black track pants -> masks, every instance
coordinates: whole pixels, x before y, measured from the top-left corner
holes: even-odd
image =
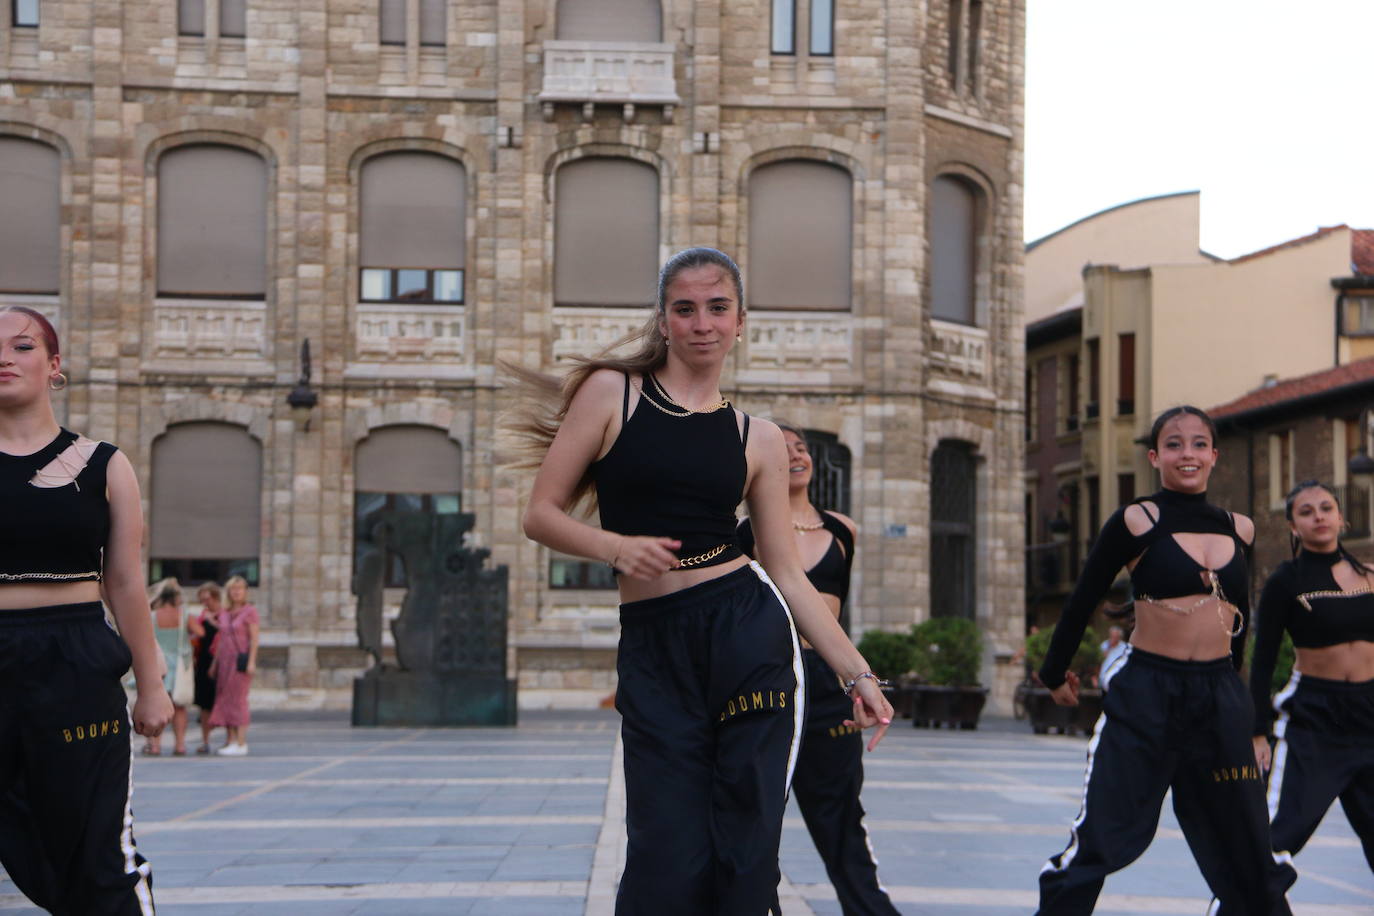
[[[1315,678],[1295,672],[1287,687],[1276,696],[1275,744],[1268,798],[1273,848],[1277,855],[1298,853],[1313,834],[1335,799],[1339,798],[1351,827],[1360,838],[1367,861],[1374,870],[1374,681],[1351,683]]]
[[[804,712],[803,678],[797,641],[788,609],[760,568],[754,564],[662,598],[622,604],[616,706],[621,713],[626,789],[627,857],[615,907],[618,916],[763,916],[773,910],[779,878],[778,853],[788,784],[796,758]]]
[[[1296,877],[1291,865],[1276,862],[1271,853],[1263,789],[1250,736],[1254,710],[1247,689],[1226,658],[1207,662],[1179,661],[1132,648],[1114,669],[1101,714],[1088,748],[1085,797],[1066,850],[1050,859],[1040,874],[1040,913],[1049,916],[1091,913],[1106,875],[1122,868],[1140,856],[1154,837],[1165,792],[1172,788],[1175,813],[1195,859],[1218,904],[1210,912],[1222,916],[1290,916],[1285,893]]]
[[[154,912],[149,866],[135,848],[132,830],[130,724],[126,698],[119,680],[132,661],[128,648],[106,622],[99,602],[0,612],[0,862],[21,891],[38,905],[59,916],[149,916]]]
[[[842,724],[853,716],[853,702],[843,693],[837,676],[814,649],[805,649],[802,654],[806,667],[807,699],[807,724],[792,786],[806,825],[838,897],[844,916],[899,916],[878,880],[876,860],[863,821],[865,813],[859,797],[863,782],[863,735],[857,727]]]

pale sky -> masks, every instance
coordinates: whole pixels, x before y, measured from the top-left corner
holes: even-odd
[[[1201,241],[1203,249],[1226,259],[1313,232],[1322,224],[1374,229],[1374,0],[1027,0],[1025,238],[1029,242],[1099,210],[1144,197],[1187,190],[1201,190]]]

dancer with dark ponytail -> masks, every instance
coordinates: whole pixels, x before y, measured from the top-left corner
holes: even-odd
[[[825,865],[844,916],[899,916],[877,876],[877,863],[864,821],[865,812],[860,800],[863,778],[863,740],[855,727],[843,724],[853,710],[837,675],[815,649],[804,643],[802,653],[806,668],[807,700],[805,732],[791,786],[814,844]],[[853,520],[838,512],[816,509],[807,495],[813,472],[812,458],[802,431],[779,422],[788,451],[788,480],[792,525],[805,573],[837,620],[848,594],[857,528]],[[752,557],[756,551],[751,521],[745,518],[738,527],[742,549]]]
[[[1163,412],[1150,429],[1148,460],[1159,471],[1162,489],[1117,510],[1103,526],[1058,624],[1039,676],[1060,705],[1077,706],[1078,677],[1067,668],[1092,613],[1123,566],[1130,569],[1136,623],[1128,648],[1102,679],[1110,686],[1088,750],[1085,794],[1066,849],[1049,860],[1040,874],[1040,914],[1091,914],[1106,875],[1134,862],[1153,839],[1165,793],[1172,788],[1175,813],[1199,867],[1216,898],[1210,912],[1224,916],[1289,916],[1285,893],[1295,877],[1292,867],[1271,857],[1263,788],[1248,731],[1254,708],[1238,674],[1250,597],[1246,557],[1255,531],[1250,519],[1207,503],[1206,486],[1217,457],[1214,425],[1203,411],[1185,405]]]
[[[527,536],[558,551],[608,562],[619,575],[621,631],[616,705],[623,718],[628,849],[616,907],[617,916],[761,916],[776,911],[777,860],[785,801],[804,720],[804,688],[799,647],[792,620],[846,682],[854,723],[877,727],[875,746],[893,714],[878,683],[800,567],[787,495],[787,452],[778,427],[735,410],[720,394],[720,373],[745,321],[742,281],[735,262],[715,249],[693,248],[675,254],[661,269],[656,304],[633,356],[585,360],[561,385],[528,372],[517,373],[556,397],[526,404],[511,428],[528,443],[527,460],[539,468],[523,520]],[[754,521],[760,563],[751,563],[740,552],[735,533],[735,510],[743,498]],[[601,528],[574,515],[574,506],[594,488]]]
[[[1361,839],[1366,859],[1374,870],[1374,576],[1338,539],[1344,522],[1335,490],[1313,479],[1298,484],[1287,496],[1284,509],[1293,535],[1294,558],[1281,564],[1267,580],[1261,596],[1251,668],[1251,688],[1255,706],[1254,750],[1262,768],[1269,771],[1268,805],[1274,854],[1284,860],[1300,852],[1338,797],[1352,828]],[[1291,635],[1297,654],[1290,681],[1270,703],[1271,680],[1284,630]],[[1271,753],[1270,729],[1277,742]]]
[[[66,386],[57,334],[42,313],[23,307],[0,307],[0,496],[5,523],[0,530],[0,862],[18,888],[42,908],[62,916],[150,916],[154,912],[149,865],[135,847],[131,806],[131,731],[156,738],[172,715],[173,706],[164,686],[146,597],[140,556],[143,528],[139,487],[130,461],[113,446],[60,428],[48,393]],[[132,663],[138,695],[130,711],[120,679]],[[119,626],[118,633],[106,623],[102,597]]]

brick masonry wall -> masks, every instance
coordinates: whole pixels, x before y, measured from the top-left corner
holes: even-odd
[[[213,419],[244,426],[263,443],[261,586],[254,595],[266,621],[259,702],[276,705],[344,704],[362,661],[354,646],[352,575],[353,449],[375,427],[404,421],[444,428],[464,449],[464,509],[478,516],[472,540],[511,568],[511,671],[529,704],[588,704],[613,690],[613,595],[585,613],[559,611],[545,579],[548,552],[522,538],[518,520],[529,477],[500,468],[496,427],[511,398],[496,369],[497,360],[549,366],[552,358],[552,173],[564,161],[586,154],[631,155],[658,168],[663,188],[662,254],[696,243],[723,246],[748,266],[747,180],[758,165],[794,155],[835,162],[852,172],[855,190],[853,307],[854,351],[848,364],[777,381],[727,372],[729,395],[750,410],[837,433],[854,456],[853,509],[861,527],[852,614],[856,629],[905,626],[929,614],[929,456],[942,437],[975,442],[979,457],[978,618],[990,638],[986,671],[998,706],[1008,709],[1022,617],[1022,418],[1021,196],[1024,0],[987,1],[979,92],[961,97],[942,78],[944,5],[859,1],[840,5],[833,59],[770,56],[766,2],[664,2],[664,39],[674,50],[679,105],[671,113],[641,105],[628,123],[618,106],[600,106],[588,122],[579,106],[560,105],[548,120],[537,98],[543,77],[543,42],[555,35],[555,1],[449,3],[449,44],[441,49],[379,46],[376,0],[249,0],[248,39],[178,36],[174,3],[44,0],[36,37],[0,29],[0,131],[52,142],[63,160],[63,285],[56,302],[73,383],[59,403],[65,423],[124,447],[148,490],[152,444],[171,423]],[[261,365],[205,358],[173,364],[155,357],[157,155],[187,141],[231,143],[255,151],[268,162],[270,251],[264,355]],[[466,362],[366,358],[357,347],[358,169],[367,156],[394,148],[436,151],[462,162],[468,180]],[[928,360],[926,187],[933,176],[953,168],[984,187],[989,205],[980,241],[985,279],[986,361],[981,379],[950,376]],[[296,431],[283,398],[298,376],[299,345],[311,340],[319,400],[308,431]]]

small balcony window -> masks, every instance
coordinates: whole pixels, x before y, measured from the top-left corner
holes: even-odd
[[[463,304],[464,271],[459,269],[381,268],[366,267],[361,269],[360,288],[360,300],[366,302]]]
[[[17,28],[37,28],[39,24],[39,14],[40,0],[13,0],[12,15],[12,25]]]
[[[555,557],[550,560],[549,575],[550,589],[597,589],[608,590],[617,588],[614,571],[608,564],[575,559]]]

